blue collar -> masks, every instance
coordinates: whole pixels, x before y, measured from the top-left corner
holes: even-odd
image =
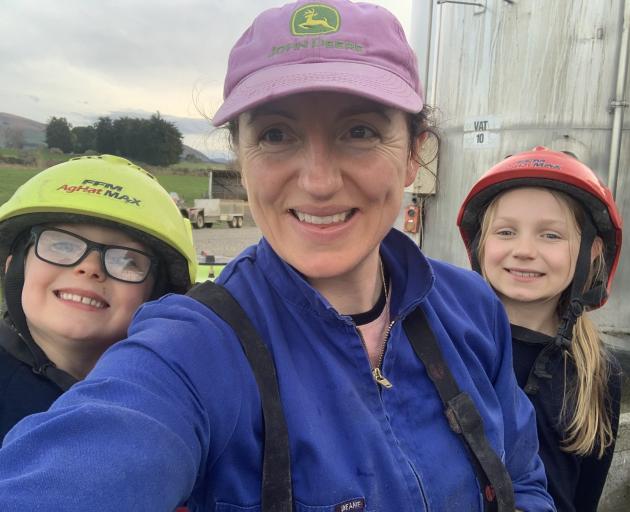
[[[434,286],[435,276],[430,263],[411,239],[396,229],[391,229],[381,244],[380,250],[384,263],[388,269],[392,286],[391,310],[392,318],[404,317],[421,302],[422,302]],[[350,317],[339,315],[325,297],[310,285],[302,275],[278,256],[266,239],[262,238],[258,245],[245,251],[238,259],[246,258],[254,261],[272,288],[285,300],[300,308],[312,311],[324,321],[351,323]]]

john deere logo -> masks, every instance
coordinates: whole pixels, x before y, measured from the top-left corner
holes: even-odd
[[[321,4],[308,4],[295,11],[291,20],[291,30],[293,35],[300,36],[322,34],[337,32],[340,26],[339,14],[337,10],[327,5]]]

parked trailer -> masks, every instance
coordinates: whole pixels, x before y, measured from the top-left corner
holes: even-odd
[[[178,206],[183,216],[188,218],[194,228],[212,227],[215,222],[226,222],[232,228],[239,228],[243,226],[246,204],[246,193],[241,183],[239,173],[228,168],[214,169],[208,172],[208,189],[207,198],[195,199],[192,207],[187,207],[184,202],[175,192],[171,192],[171,196]]]
[[[227,222],[231,228],[241,228],[243,225],[243,221],[245,209],[245,202],[241,200],[217,199],[194,199],[194,207],[184,208],[183,212],[190,220],[194,228],[200,229],[204,227],[210,227],[217,222]]]

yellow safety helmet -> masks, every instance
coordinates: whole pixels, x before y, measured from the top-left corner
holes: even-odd
[[[0,272],[4,273],[5,263],[18,236],[35,225],[46,223],[67,223],[86,222],[99,223],[124,230],[152,249],[164,267],[167,281],[161,292],[184,292],[194,283],[197,271],[197,264],[190,222],[183,217],[167,192],[150,173],[123,158],[110,155],[78,157],[44,170],[19,187],[11,198],[0,207]]]

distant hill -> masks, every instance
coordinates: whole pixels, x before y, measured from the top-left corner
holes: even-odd
[[[209,162],[211,161],[206,155],[199,151],[191,147],[184,145],[183,147],[183,151],[180,157],[181,160],[185,160],[190,159],[195,160],[202,162]]]
[[[220,156],[212,156],[212,154],[209,160],[211,161],[211,162],[227,166],[231,168],[233,165],[234,158],[227,158]]]
[[[0,148],[7,147],[12,132],[21,132],[24,142],[24,148],[27,149],[46,146],[45,139],[45,134],[46,124],[8,113],[0,112]],[[183,160],[187,157],[202,162],[210,162],[211,160],[201,152],[184,144],[184,149],[179,159]]]
[[[23,139],[25,148],[36,148],[41,146],[45,146],[45,124],[22,117],[7,113],[0,112],[0,147],[6,147],[8,141],[11,136],[11,132],[21,132]]]

